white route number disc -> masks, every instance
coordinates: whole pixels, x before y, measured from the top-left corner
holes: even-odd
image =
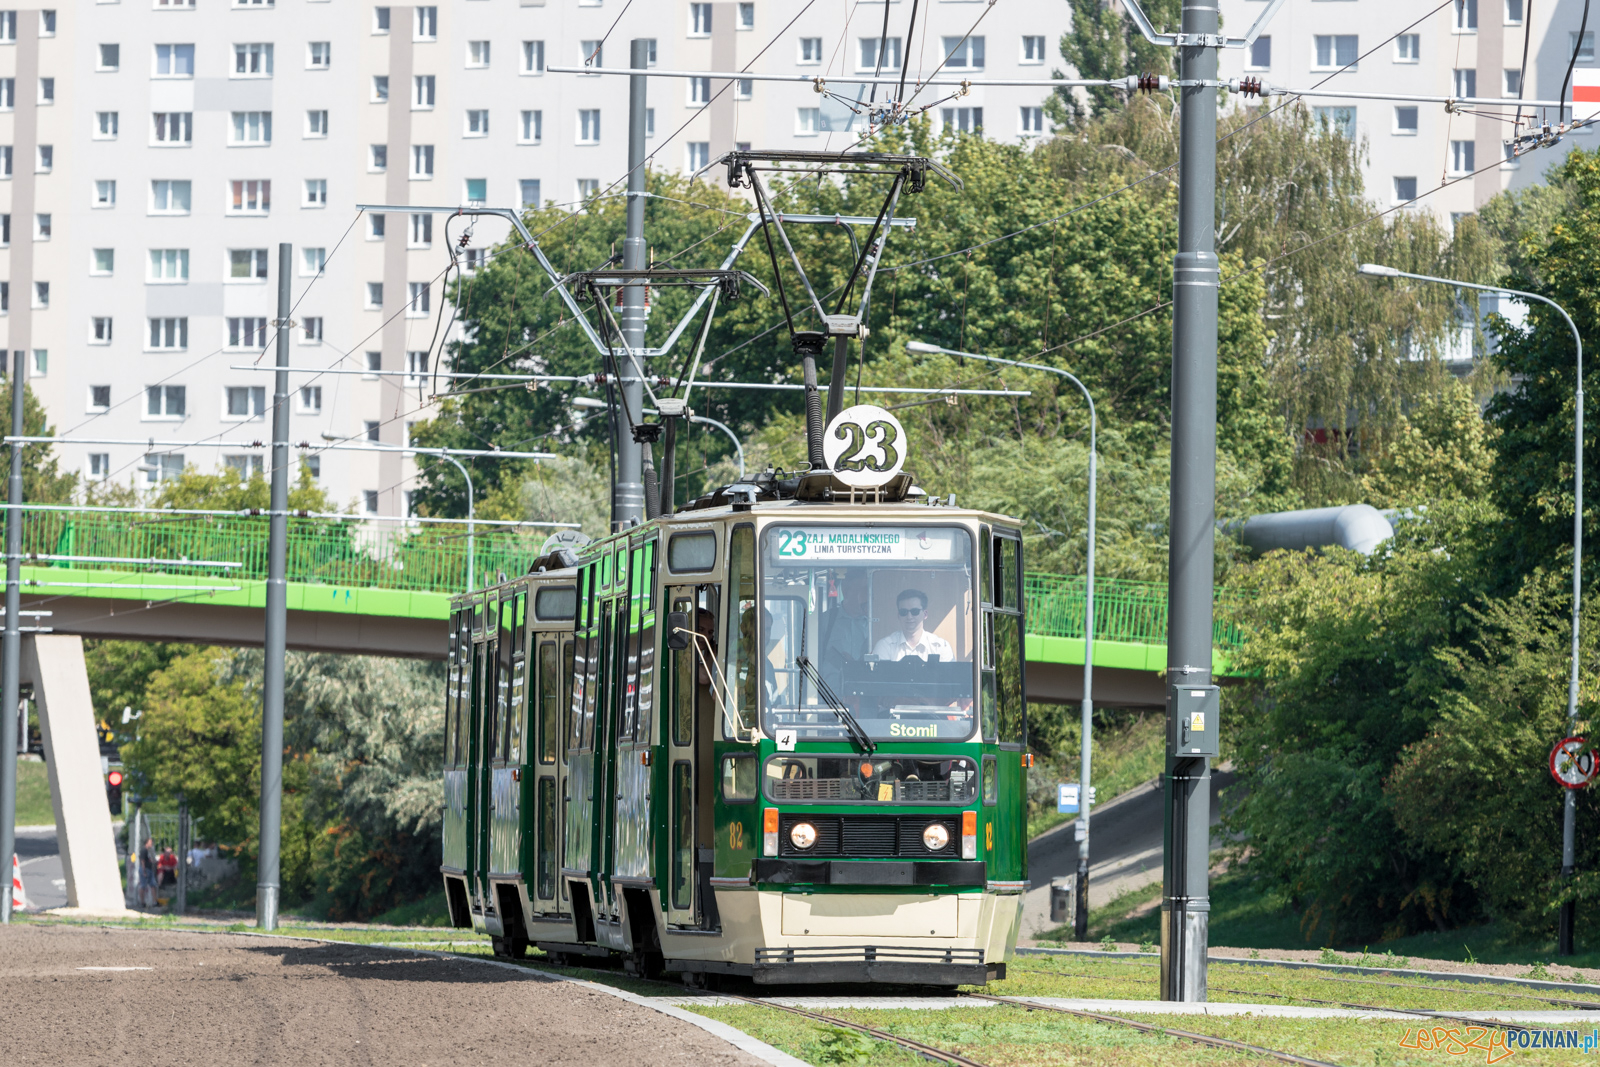
[[[1594,751],[1580,752],[1584,744],[1584,738],[1568,737],[1559,742],[1552,751],[1550,758],[1550,771],[1555,780],[1569,789],[1578,789],[1586,787],[1593,780],[1600,768]]]
[[[878,406],[862,404],[844,409],[833,419],[824,432],[823,450],[826,463],[836,478],[852,488],[874,488],[884,485],[901,472],[905,460],[906,440],[902,425],[892,413]]]
[[[550,535],[546,540],[540,550],[540,555],[546,555],[558,548],[568,548],[575,551],[590,542],[591,538],[576,529],[560,529]]]

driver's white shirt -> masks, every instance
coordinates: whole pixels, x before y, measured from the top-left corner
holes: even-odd
[[[897,631],[880,640],[874,647],[874,654],[881,660],[898,661],[909,655],[915,655],[926,660],[930,654],[938,654],[940,662],[954,662],[952,646],[939,636],[924,630],[920,641],[915,645],[909,645],[903,631]]]

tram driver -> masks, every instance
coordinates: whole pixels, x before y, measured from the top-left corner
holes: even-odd
[[[917,588],[907,588],[897,596],[896,605],[902,628],[879,640],[874,647],[874,655],[881,661],[899,661],[908,656],[917,656],[925,661],[953,662],[955,657],[948,641],[925,629],[929,602],[927,594]]]

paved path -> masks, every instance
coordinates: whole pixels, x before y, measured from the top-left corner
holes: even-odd
[[[190,932],[24,922],[0,929],[0,977],[8,1017],[27,1024],[8,1027],[0,1060],[19,1065],[116,1064],[200,1067],[267,1064],[300,1067],[363,1065],[423,1067],[463,1063],[523,1062],[580,1067],[760,1067],[763,1061],[686,1022],[576,983],[543,979],[483,963],[361,946]]]
[[[1103,907],[1122,892],[1137,889],[1162,879],[1163,795],[1150,781],[1091,811],[1090,909]],[[1067,823],[1034,840],[1029,846],[1029,881],[1032,886],[1025,899],[1021,936],[1029,939],[1057,925],[1049,922],[1049,887],[1051,879],[1076,872],[1078,852],[1073,823]],[[1211,816],[1214,829],[1220,820],[1220,791],[1233,783],[1236,775],[1230,770],[1213,769]],[[1213,844],[1219,842],[1213,829]]]

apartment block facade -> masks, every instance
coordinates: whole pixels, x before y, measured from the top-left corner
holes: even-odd
[[[648,143],[656,168],[694,170],[734,146],[844,148],[865,129],[852,103],[869,93],[852,75],[945,72],[1009,78],[1048,77],[1069,18],[1065,1],[1030,7],[970,0],[924,1],[910,35],[911,0],[807,7],[770,0],[715,2],[596,0],[465,0],[411,7],[338,0],[123,0],[0,12],[0,332],[6,350],[26,352],[31,383],[62,437],[146,443],[57,445],[63,464],[87,477],[151,486],[185,468],[259,470],[270,431],[271,373],[280,241],[292,244],[292,365],[356,373],[291,376],[291,439],[318,443],[324,434],[401,449],[410,423],[430,417],[428,363],[438,358],[446,216],[357,210],[357,205],[571,205],[622,180],[627,167],[626,78],[551,73],[550,65],[627,66],[630,38],[653,40],[656,68],[811,74],[824,85],[651,79]],[[341,505],[379,514],[404,514],[417,466],[402,453],[336,451],[313,457],[314,475]],[[952,89],[922,91],[937,122],[1012,140],[1047,132],[1037,89],[980,87],[949,101]],[[505,223],[485,220],[470,227],[468,266],[509,232]]]

